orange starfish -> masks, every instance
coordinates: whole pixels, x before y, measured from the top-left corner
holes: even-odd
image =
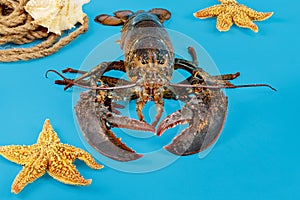
[[[103,166],[96,163],[90,154],[78,148],[65,144],[60,143],[60,140],[50,124],[50,120],[46,120],[44,124],[43,129],[39,136],[37,143],[30,146],[16,146],[18,145],[4,146],[0,147],[0,154],[7,159],[18,164],[23,165],[23,168],[14,181],[12,185],[12,192],[17,194],[27,185],[43,175],[47,172],[52,177],[66,184],[81,185],[89,185],[92,180],[85,180],[80,174],[72,163],[77,158],[84,161],[88,166],[94,169],[101,169]]]
[[[233,24],[234,22],[238,27],[249,28],[254,32],[258,32],[258,28],[256,24],[253,23],[253,21],[261,21],[267,19],[272,16],[273,12],[268,12],[264,13],[262,12],[258,12],[241,4],[239,4],[234,0],[220,0],[218,1],[222,3],[219,5],[215,5],[204,9],[194,13],[194,16],[198,18],[203,19],[211,17],[217,17],[217,24],[216,26],[219,31],[228,31]]]

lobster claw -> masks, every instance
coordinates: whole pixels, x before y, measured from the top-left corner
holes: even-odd
[[[185,129],[177,136],[173,140],[170,144],[164,147],[165,149],[174,154],[179,155],[188,155],[197,153],[206,149],[210,146],[216,141],[219,136],[221,132],[226,118],[227,112],[227,108],[228,102],[226,97],[221,90],[212,91],[212,90],[208,91],[209,95],[202,93],[197,94],[190,99],[187,103],[182,109],[175,112],[166,117],[159,125],[157,135],[159,136],[165,131],[170,128],[174,127],[179,124],[184,124],[188,123],[190,125]]]
[[[76,116],[81,130],[88,143],[95,149],[102,154],[106,156],[115,160],[122,161],[129,161],[138,159],[144,155],[138,154],[123,143],[114,134],[110,129],[112,127],[127,128],[137,130],[156,132],[155,131],[154,127],[144,122],[135,120],[124,116],[119,116],[114,113],[109,111],[107,107],[103,105],[95,103],[95,102],[90,94],[95,91],[88,91],[81,94],[81,97],[75,106]]]

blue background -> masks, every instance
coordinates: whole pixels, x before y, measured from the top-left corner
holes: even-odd
[[[296,1],[253,1],[239,0],[244,4],[259,11],[274,11],[275,13],[270,19],[256,24],[260,27],[259,33],[233,26],[229,32],[219,33],[215,27],[215,19],[200,20],[193,17],[192,12],[218,3],[217,1],[171,0],[156,0],[150,1],[122,0],[99,1],[93,0],[83,8],[90,18],[90,27],[88,32],[55,54],[45,58],[32,61],[0,64],[0,89],[1,93],[0,104],[0,145],[17,144],[34,144],[46,117],[50,118],[53,126],[62,141],[81,148],[85,148],[78,136],[72,110],[72,92],[63,92],[62,88],[53,84],[53,76],[50,80],[44,77],[45,71],[50,68],[60,70],[66,67],[79,67],[90,51],[98,44],[110,36],[119,32],[120,27],[106,27],[92,22],[95,16],[102,13],[110,13],[122,9],[138,10],[159,7],[168,8],[172,13],[172,18],[164,24],[168,28],[186,34],[198,42],[206,49],[217,65],[221,73],[232,73],[240,70],[241,76],[233,83],[238,84],[266,82],[277,88],[279,92],[274,92],[261,88],[226,90],[229,99],[229,111],[226,123],[220,139],[208,156],[200,160],[197,155],[182,157],[168,167],[154,172],[141,174],[124,173],[107,167],[100,171],[91,170],[83,163],[78,161],[74,162],[84,177],[93,179],[93,183],[87,187],[76,187],[63,184],[46,175],[29,185],[18,195],[10,193],[11,184],[22,167],[0,157],[0,199],[46,199],[126,199],[295,199],[300,199],[300,168],[299,143],[300,137],[298,125],[299,121],[299,88],[300,84],[299,39],[299,17],[296,13],[300,3]]]

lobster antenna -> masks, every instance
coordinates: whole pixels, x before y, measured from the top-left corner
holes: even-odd
[[[48,73],[51,72],[55,73],[56,74],[62,78],[66,83],[68,82],[67,86],[69,85],[73,85],[84,88],[88,89],[97,90],[108,90],[125,89],[135,87],[136,85],[135,83],[121,86],[110,87],[102,86],[94,86],[96,87],[90,86],[86,86],[78,83],[72,80],[68,79],[65,77],[60,73],[55,70],[48,70],[45,75],[47,79],[48,77]],[[66,87],[65,89],[67,89]]]
[[[225,88],[232,89],[237,88],[254,87],[267,87],[273,90],[273,91],[277,91],[277,89],[276,89],[271,86],[267,84],[254,84],[238,85],[196,85],[180,84],[171,84],[169,85],[175,87],[192,88],[199,88],[216,89],[220,89]]]

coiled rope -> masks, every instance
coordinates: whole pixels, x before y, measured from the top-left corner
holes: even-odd
[[[43,41],[36,45],[31,47],[25,48],[16,48],[6,49],[0,50],[0,62],[12,62],[21,60],[25,60],[41,58],[52,54],[56,52],[63,47],[68,44],[82,34],[88,30],[88,19],[86,16],[84,19],[84,23],[74,31],[70,33],[65,37],[61,37],[53,33],[47,33],[47,28],[31,23],[35,20],[25,11],[24,7],[29,0],[0,0],[0,45],[15,44],[25,44],[30,43],[36,40],[43,39]]]

